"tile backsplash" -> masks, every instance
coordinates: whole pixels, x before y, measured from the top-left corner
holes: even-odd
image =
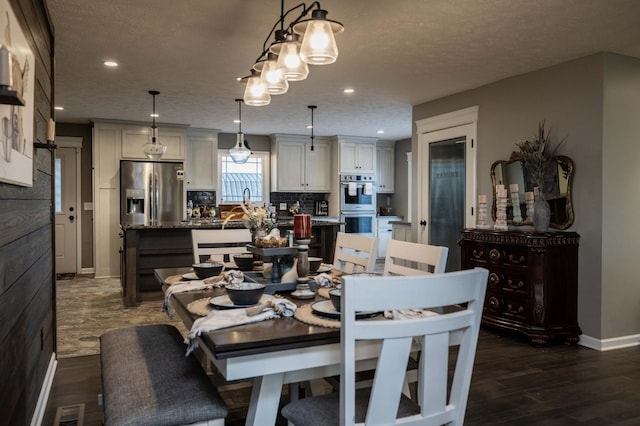
[[[216,206],[216,191],[187,191],[187,202],[192,201],[194,206],[206,206],[209,208]]]
[[[275,206],[280,217],[285,216],[290,216],[289,207],[297,201],[300,203],[301,211],[303,213],[314,214],[314,202],[317,200],[328,200],[328,194],[322,193],[310,193],[274,192],[270,192],[270,198],[271,204]],[[279,209],[280,203],[287,203],[287,210],[283,211]]]

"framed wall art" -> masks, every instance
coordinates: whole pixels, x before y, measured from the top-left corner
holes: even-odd
[[[0,87],[0,89],[14,90],[24,101],[25,106],[1,104],[0,109],[0,181],[23,186],[32,186],[33,182],[34,130],[34,120],[35,66],[34,55],[12,8],[8,0],[0,0],[0,48],[6,48],[9,54],[0,55],[0,74],[6,76],[2,69],[3,64],[10,73],[11,87]]]

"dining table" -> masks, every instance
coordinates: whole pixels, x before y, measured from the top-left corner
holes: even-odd
[[[304,382],[339,375],[341,358],[339,325],[335,328],[309,324],[293,317],[281,317],[260,322],[233,326],[201,334],[198,338],[198,345],[213,365],[227,381],[252,379],[253,383],[245,425],[275,425],[283,385]],[[210,290],[173,293],[170,300],[174,311],[189,330],[198,316],[188,309],[189,303],[208,297],[224,296],[225,288],[215,288]],[[372,368],[379,353],[379,345],[375,343],[359,345],[356,349],[356,357],[362,370]],[[155,277],[165,286],[167,277],[188,272],[191,268],[166,268],[154,270]],[[280,294],[300,307],[315,301],[326,300],[317,295],[313,300],[300,300],[289,297],[287,291]]]

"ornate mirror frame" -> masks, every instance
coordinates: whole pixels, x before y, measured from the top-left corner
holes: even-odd
[[[574,222],[574,212],[572,202],[572,183],[574,171],[574,165],[571,159],[565,156],[557,156],[553,158],[558,162],[557,174],[550,177],[549,181],[545,183],[544,195],[551,207],[551,220],[550,227],[561,230],[569,228]],[[512,159],[495,161],[491,167],[491,175],[493,198],[491,213],[494,223],[496,219],[496,197],[495,188],[497,184],[503,184],[508,189],[510,184],[515,183],[519,185],[520,203],[523,221],[514,223],[510,195],[508,200],[507,223],[514,226],[532,225],[531,221],[526,219],[525,191],[533,191],[534,186],[520,160],[512,155]]]

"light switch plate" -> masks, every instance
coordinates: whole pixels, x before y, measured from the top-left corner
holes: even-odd
[[[93,210],[93,203],[91,202],[84,202],[84,210]]]
[[[287,208],[287,204],[285,203],[280,203],[279,206],[279,210],[285,210],[286,212]]]

